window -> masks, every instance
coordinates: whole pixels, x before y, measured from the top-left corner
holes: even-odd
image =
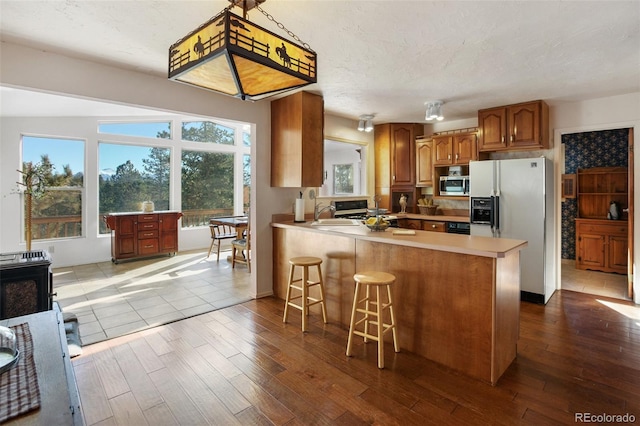
[[[22,136],[22,155],[23,171],[29,162],[32,166],[43,165],[48,169],[45,178],[45,186],[46,190],[43,196],[32,200],[32,240],[78,237],[82,236],[83,229],[82,214],[82,201],[84,190],[84,158],[85,142],[80,140],[57,138]],[[24,217],[27,217],[25,209]]]
[[[251,137],[250,128],[248,125],[244,125],[246,126],[243,126],[243,131],[242,135],[243,139],[243,146],[248,147],[252,146],[251,145]]]
[[[189,212],[184,214],[182,221],[182,227],[191,227],[208,225],[210,217],[234,215],[234,153],[224,153],[182,150],[182,210]]]
[[[99,214],[101,218],[106,213],[121,212],[142,211],[142,201],[153,201],[155,211],[169,210],[170,202],[169,198],[170,184],[170,148],[119,144],[100,142],[98,147],[99,163]],[[109,233],[108,227],[100,219],[100,234]]]
[[[145,137],[150,138],[171,139],[171,122],[166,122],[117,122],[109,123],[103,122],[98,124],[98,133]]]
[[[251,177],[251,159],[250,155],[245,154],[243,157],[243,210],[245,213],[249,210],[250,204]]]
[[[324,197],[354,195],[367,195],[367,173],[366,169],[367,159],[367,146],[356,143],[332,140],[326,139],[324,143],[324,185],[320,187],[318,192],[320,197]]]
[[[182,157],[181,170],[182,228],[208,226],[210,217],[235,215],[248,211],[250,196],[250,169],[251,163],[249,154],[251,139],[250,126],[224,125],[208,121],[191,121],[182,123]]]
[[[335,164],[333,173],[334,179],[334,194],[353,194],[354,187],[353,184],[353,164]]]

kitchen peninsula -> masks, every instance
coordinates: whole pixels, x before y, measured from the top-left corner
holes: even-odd
[[[494,385],[515,358],[519,324],[520,282],[519,258],[521,249],[527,245],[526,241],[469,236],[416,230],[414,235],[395,235],[392,227],[383,232],[372,232],[363,225],[344,226],[330,225],[317,226],[306,223],[272,223],[274,251],[274,295],[284,300],[288,275],[288,259],[295,256],[317,256],[323,259],[322,268],[329,321],[348,329],[354,288],[353,276],[356,271],[377,270],[393,273],[397,278],[393,290],[401,350],[412,352],[465,374]]]

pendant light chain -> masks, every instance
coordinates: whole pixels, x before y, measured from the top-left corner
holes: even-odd
[[[193,34],[197,32],[201,29],[206,26],[212,21],[213,21],[226,12],[234,7],[234,6],[235,5],[231,4],[215,15],[207,21],[201,25],[193,31],[180,39],[177,40],[172,46],[183,42],[183,41],[187,39]]]
[[[291,31],[287,29],[284,25],[276,20],[272,15],[265,11],[256,3],[255,9],[256,8],[265,15],[267,19],[275,23],[277,27],[283,30],[291,37],[298,42],[304,47],[310,51],[316,53],[309,45],[309,44],[303,41],[296,35]]]

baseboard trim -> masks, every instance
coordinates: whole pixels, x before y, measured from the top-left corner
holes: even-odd
[[[521,291],[521,301],[524,301],[539,304],[544,304],[544,295],[525,291]]]

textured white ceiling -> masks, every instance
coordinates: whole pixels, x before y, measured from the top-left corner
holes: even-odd
[[[545,99],[552,105],[559,102],[583,100],[640,91],[640,1],[455,1],[267,0],[262,8],[309,44],[318,54],[318,83],[303,89],[323,94],[326,112],[355,119],[362,114],[376,114],[374,122],[412,121],[424,122],[424,102],[441,98],[446,120],[475,117],[478,109],[536,99]],[[0,0],[0,36],[1,40],[166,77],[168,46],[225,8],[228,1],[165,1],[145,0],[111,1],[89,0],[74,1],[52,0],[46,1]],[[281,35],[286,35],[255,8],[249,14],[249,20]],[[3,114],[7,114],[12,105],[3,99]]]

